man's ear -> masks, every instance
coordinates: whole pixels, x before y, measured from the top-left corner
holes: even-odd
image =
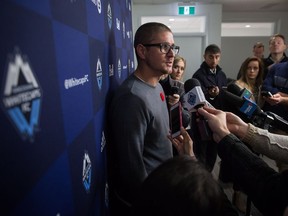
[[[136,51],[138,55],[140,58],[141,59],[145,59],[146,58],[146,54],[147,50],[146,47],[141,44],[138,44],[136,47]]]

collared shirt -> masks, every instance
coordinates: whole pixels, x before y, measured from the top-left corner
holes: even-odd
[[[209,69],[212,74],[216,74],[217,69],[215,68],[213,69]]]

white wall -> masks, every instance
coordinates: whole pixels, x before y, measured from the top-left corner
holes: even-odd
[[[199,67],[199,65],[203,60],[202,56],[198,53],[202,53],[203,41],[203,37],[198,37],[174,36],[175,44],[176,44],[180,46],[180,51],[179,55],[183,56],[186,60],[186,67],[185,72],[183,77],[183,81],[187,81],[186,80],[191,78],[193,74]]]

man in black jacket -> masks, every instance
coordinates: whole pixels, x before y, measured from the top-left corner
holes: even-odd
[[[215,108],[222,109],[223,107],[221,95],[223,90],[222,89],[222,88],[227,86],[227,79],[226,75],[218,64],[219,64],[221,56],[221,52],[220,48],[216,45],[214,44],[210,44],[212,45],[207,46],[204,53],[204,61],[201,65],[199,69],[193,74],[192,78],[195,78],[199,80],[203,92],[207,101],[211,103]]]

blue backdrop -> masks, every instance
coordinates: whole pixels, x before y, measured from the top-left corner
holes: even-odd
[[[106,171],[106,142],[104,130],[106,104],[112,92],[134,69],[131,10],[131,0],[1,0],[0,5],[0,25],[1,29],[0,52],[0,80],[1,84],[0,119],[0,168],[1,172],[0,183],[0,215],[109,215],[107,195],[108,189]]]

